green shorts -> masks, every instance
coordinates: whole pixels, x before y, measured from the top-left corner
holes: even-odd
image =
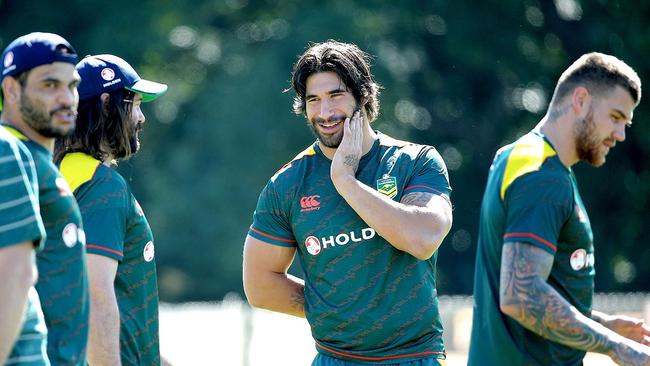
[[[339,359],[318,353],[317,355],[312,363],[312,366],[363,366],[368,365]],[[387,364],[381,364],[384,366],[446,366],[446,362],[444,359],[428,358],[426,359],[422,359],[410,361],[403,362],[399,362]]]

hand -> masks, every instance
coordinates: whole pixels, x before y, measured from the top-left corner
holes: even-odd
[[[363,129],[363,118],[361,112],[358,110],[353,113],[352,117],[346,118],[344,122],[344,132],[342,140],[333,157],[330,172],[331,177],[334,183],[343,178],[354,178],[362,155]]]
[[[642,319],[621,315],[608,315],[600,322],[605,326],[615,332],[629,339],[645,345],[650,345],[650,327]]]

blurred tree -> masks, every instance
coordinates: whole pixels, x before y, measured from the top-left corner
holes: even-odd
[[[204,0],[115,1],[99,3],[78,0],[42,1],[4,1],[0,1],[0,47],[30,31],[49,31],[63,34],[81,54],[114,53],[127,59],[143,76],[170,84],[169,94],[144,108],[147,118],[141,154],[119,167],[131,182],[149,218],[156,237],[161,296],[165,301],[215,300],[232,291],[241,293],[241,250],[259,192],[273,172],[314,140],[302,117],[291,114],[291,93],[285,93],[294,59],[310,43],[331,38],[356,43],[374,56],[374,74],[383,86],[381,115],[375,127],[397,137],[436,146],[448,164],[453,190],[455,222],[438,259],[440,294],[471,294],[479,208],[489,165],[496,149],[532,128],[543,115],[559,74],[582,53],[594,50],[614,54],[631,64],[645,81],[650,71],[645,57],[650,49],[650,33],[645,26],[650,4],[619,1],[538,0],[473,2],[467,1],[354,1]],[[650,236],[650,216],[647,209],[650,190],[650,131],[638,117],[625,142],[612,151],[605,167],[595,169],[581,165],[575,168],[595,231],[597,291],[648,291],[650,251],[644,244]],[[643,119],[649,111],[645,99],[635,113]]]

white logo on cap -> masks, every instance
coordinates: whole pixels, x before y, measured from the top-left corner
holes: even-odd
[[[149,262],[153,260],[155,251],[154,245],[152,241],[149,241],[145,246],[143,252],[143,256],[146,262]]]
[[[77,243],[78,237],[78,229],[75,223],[68,223],[63,230],[62,234],[62,238],[64,242],[65,245],[70,248],[74,247]]]
[[[9,51],[6,55],[4,61],[4,67],[8,67],[12,64],[14,59],[14,55],[12,51]]]
[[[104,80],[109,81],[113,80],[115,77],[115,71],[110,68],[104,68],[101,72],[101,76]]]

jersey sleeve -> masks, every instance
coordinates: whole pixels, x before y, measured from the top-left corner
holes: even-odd
[[[447,169],[445,164],[441,156],[436,149],[430,146],[425,146],[420,152],[415,163],[413,174],[411,178],[404,189],[404,194],[415,192],[427,192],[439,195],[449,201],[450,200],[451,190]]]
[[[273,245],[288,247],[296,247],[296,242],[289,220],[289,207],[281,201],[286,195],[281,195],[276,188],[275,182],[272,179],[261,192],[253,217],[253,222],[249,230],[248,234],[257,239]]]
[[[34,242],[35,246],[39,248],[45,237],[45,232],[39,211],[37,184],[32,159],[26,148],[22,152],[25,156],[21,156],[17,144],[15,150],[7,141],[2,141],[0,147],[0,188],[3,192],[0,196],[0,248],[28,241]],[[30,175],[35,181],[30,181]]]
[[[107,179],[92,183],[79,200],[79,204],[86,236],[86,253],[101,255],[121,261],[123,256],[127,217],[127,192],[126,187],[122,187],[112,180]],[[80,190],[87,188],[82,186]]]
[[[557,250],[557,239],[564,224],[569,217],[573,209],[573,190],[570,180],[565,176],[540,172],[533,172],[523,176],[514,181],[505,193],[504,204],[507,213],[504,237],[504,243],[511,242],[526,242],[554,254]]]

